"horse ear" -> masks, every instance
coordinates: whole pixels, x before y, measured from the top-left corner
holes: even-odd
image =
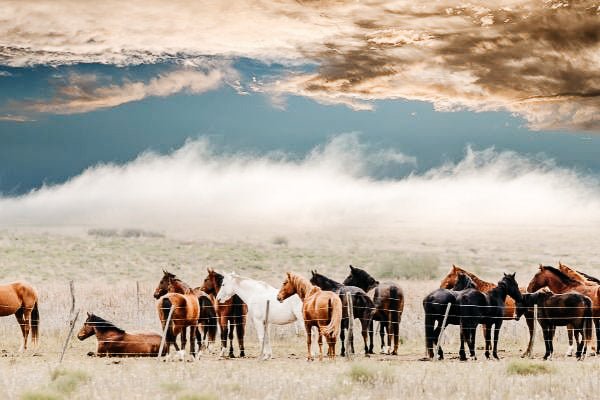
[[[540,262],[539,267],[540,271],[543,270],[543,266]]]
[[[516,276],[516,272],[514,272],[514,273],[510,275],[514,280]]]
[[[456,272],[457,268],[455,265],[456,264],[452,264],[452,268],[454,272],[455,270]]]
[[[290,272],[286,272],[287,277],[290,278],[291,278],[291,273]]]
[[[87,316],[90,317],[93,315],[89,312],[87,312]]]
[[[353,271],[356,269],[351,265],[349,265],[350,270]]]

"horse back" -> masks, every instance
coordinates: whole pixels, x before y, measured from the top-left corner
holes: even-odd
[[[320,326],[321,325],[328,325],[330,317],[329,313],[330,313],[329,307],[330,301],[341,301],[340,297],[335,293],[331,291],[320,291],[322,290],[314,292],[305,298],[303,304],[303,315],[305,322],[313,322]]]

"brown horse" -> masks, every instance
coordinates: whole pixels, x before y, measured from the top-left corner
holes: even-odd
[[[246,317],[248,310],[248,306],[236,294],[228,300],[224,302],[216,302],[216,296],[220,289],[223,281],[223,275],[216,272],[213,269],[207,268],[208,274],[203,283],[200,289],[210,296],[216,312],[221,333],[221,342],[222,346],[221,355],[224,356],[227,348],[227,340],[229,335],[229,357],[234,358],[233,345],[233,333],[235,328],[241,357],[245,357],[244,340]]]
[[[87,318],[77,336],[79,340],[84,340],[93,335],[97,337],[97,350],[95,354],[89,352],[88,355],[95,355],[101,357],[126,357],[157,356],[159,352],[161,340],[161,335],[155,332],[151,332],[135,331],[127,332],[117,327],[112,323],[100,317],[88,312]]]
[[[318,342],[321,361],[323,357],[322,347],[324,335],[328,344],[328,357],[335,358],[335,348],[337,337],[341,329],[342,311],[342,303],[338,295],[334,292],[321,290],[318,286],[312,285],[308,279],[304,278],[299,275],[287,272],[287,277],[280,290],[277,296],[277,300],[281,302],[287,298],[297,293],[303,303],[302,309],[307,337],[308,361],[313,360],[311,349],[312,340],[311,335],[312,326],[318,327]]]
[[[39,322],[38,299],[36,290],[29,284],[23,281],[18,281],[8,284],[0,285],[0,317],[14,314],[20,326],[23,337],[23,342],[21,346],[20,351],[26,350],[29,333],[31,331],[33,345],[37,347],[39,335]]]
[[[175,338],[189,326],[190,330],[190,352],[194,357],[195,353],[195,340],[197,327],[200,314],[198,298],[191,287],[182,281],[173,274],[163,270],[164,274],[155,291],[154,296],[157,300],[157,304],[159,316],[163,330],[167,322],[171,307],[175,307],[174,308],[171,320],[167,328],[166,341],[166,353],[168,353],[172,343],[178,352],[179,350]],[[184,334],[182,336],[181,341],[182,347],[184,351],[187,340]]]
[[[382,353],[386,353],[396,355],[399,343],[399,327],[402,316],[404,304],[404,299],[403,292],[400,286],[392,282],[386,282],[380,283],[364,270],[350,265],[350,273],[343,282],[344,285],[358,287],[367,292],[373,289],[373,300],[375,311],[371,321],[376,320],[380,323],[379,331],[381,340]],[[373,353],[373,346],[372,321],[369,328],[370,336],[369,353]],[[385,332],[387,329],[387,349],[385,345]]]
[[[200,309],[200,313],[197,334],[197,342],[200,349],[203,345],[207,348],[210,343],[214,343],[216,336],[218,320],[212,299],[208,294],[202,291],[200,287],[197,287],[192,290],[198,298]]]
[[[600,285],[587,285],[573,279],[558,269],[548,266],[544,266],[540,264],[539,269],[530,282],[528,286],[527,291],[531,293],[536,291],[546,286],[554,293],[565,293],[570,291],[574,291],[588,296],[592,302],[592,317],[595,325],[596,341],[596,352],[600,354]]]

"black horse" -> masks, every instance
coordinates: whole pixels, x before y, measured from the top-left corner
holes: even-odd
[[[336,292],[340,297],[342,302],[343,310],[340,335],[341,341],[341,355],[345,356],[345,332],[348,328],[349,322],[347,293],[351,295],[352,301],[352,306],[354,317],[359,319],[361,323],[361,332],[363,337],[364,343],[365,354],[371,354],[367,345],[369,333],[372,337],[372,326],[371,321],[375,312],[375,307],[373,302],[363,289],[358,287],[344,285],[312,270],[312,275],[310,282],[324,290]],[[349,340],[352,353],[354,353],[353,334],[349,334]]]
[[[451,304],[447,319],[445,324],[457,325],[461,324],[459,308],[457,302],[459,296],[465,291],[475,290],[475,284],[469,276],[460,272],[457,281],[453,289],[438,288],[425,297],[423,301],[423,306],[425,314],[425,331],[427,356],[432,360],[434,356],[434,347],[436,346],[441,329],[448,304]],[[443,351],[440,345],[438,349],[438,357],[443,360]],[[464,355],[464,343],[462,339],[460,352]],[[462,332],[460,338],[463,339]]]
[[[385,338],[387,330],[387,352],[391,352],[392,355],[396,355],[399,343],[399,325],[401,320],[404,304],[404,298],[402,289],[396,284],[392,282],[385,282],[381,283],[368,274],[365,270],[350,266],[350,273],[343,283],[345,285],[358,287],[367,292],[374,288],[373,296],[373,300],[375,308],[375,313],[372,320],[376,320],[380,322],[379,331],[381,339],[382,352],[386,354]],[[369,348],[369,352],[373,353],[373,336],[371,333]],[[368,331],[372,332],[374,328],[370,327]],[[392,341],[394,342],[392,351]]]
[[[511,274],[505,274],[496,287],[485,293],[474,289],[468,289],[463,291],[457,298],[461,329],[461,343],[460,360],[467,360],[464,351],[463,341],[466,341],[469,347],[471,358],[476,359],[475,354],[475,336],[477,325],[480,323],[485,325],[485,354],[486,358],[490,359],[490,348],[494,358],[498,359],[497,350],[497,344],[499,336],[499,332],[504,318],[504,308],[507,295],[511,297],[517,302],[521,301],[521,294],[515,278],[515,273]],[[492,326],[494,328],[493,349],[491,344]]]
[[[538,320],[541,327],[542,327],[546,351],[544,357],[545,360],[552,357],[553,353],[553,339],[556,326],[560,326],[571,325],[574,331],[577,344],[576,356],[578,360],[585,358],[588,345],[592,337],[592,302],[590,298],[580,293],[574,292],[570,292],[562,294],[555,294],[548,290],[541,289],[536,292],[532,293],[523,294],[521,301],[517,303],[516,318],[517,320],[526,312],[532,312],[534,306],[538,305]],[[583,340],[578,340],[579,336]]]

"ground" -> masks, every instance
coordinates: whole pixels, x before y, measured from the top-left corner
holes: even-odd
[[[325,240],[311,235],[274,235],[257,238],[187,238],[136,231],[36,230],[8,229],[0,231],[0,276],[4,282],[23,278],[36,286],[40,296],[41,344],[38,349],[19,354],[20,334],[14,317],[0,318],[0,392],[10,399],[103,399],[160,398],[187,399],[244,397],[261,399],[270,398],[454,398],[594,398],[600,383],[600,357],[588,357],[583,363],[563,356],[567,346],[563,327],[555,341],[556,355],[552,362],[539,361],[543,351],[541,337],[537,338],[535,351],[538,360],[521,362],[520,356],[527,342],[527,332],[524,321],[506,321],[500,339],[501,361],[486,361],[480,349],[478,361],[460,362],[456,359],[458,334],[454,326],[447,330],[445,345],[447,360],[439,362],[419,361],[424,356],[422,297],[435,288],[453,263],[469,268],[488,280],[498,280],[503,272],[516,272],[520,285],[526,284],[539,263],[556,265],[559,259],[593,273],[598,272],[597,235],[591,236],[585,232],[571,231],[569,244],[563,240],[565,232],[534,232],[519,230],[483,236],[464,230],[455,235],[438,234],[425,241],[425,235],[417,230],[390,239],[387,235]],[[362,353],[362,338],[355,337],[356,357],[307,363],[304,334],[289,326],[272,329],[274,359],[265,362],[256,359],[259,348],[253,326],[248,326],[246,344],[248,358],[218,359],[215,350],[203,353],[197,362],[162,362],[155,359],[122,359],[90,358],[86,354],[96,348],[94,337],[81,342],[74,338],[68,347],[62,365],[57,361],[68,331],[68,316],[70,305],[69,280],[74,280],[77,309],[96,313],[125,329],[160,329],[152,293],[162,274],[162,269],[168,269],[195,286],[201,283],[208,267],[266,280],[274,286],[281,285],[286,269],[307,275],[314,268],[335,279],[344,279],[350,263],[368,268],[376,277],[397,281],[404,289],[406,303],[400,331],[402,340],[397,357],[377,354],[366,359]],[[477,345],[483,344],[479,331]]]

